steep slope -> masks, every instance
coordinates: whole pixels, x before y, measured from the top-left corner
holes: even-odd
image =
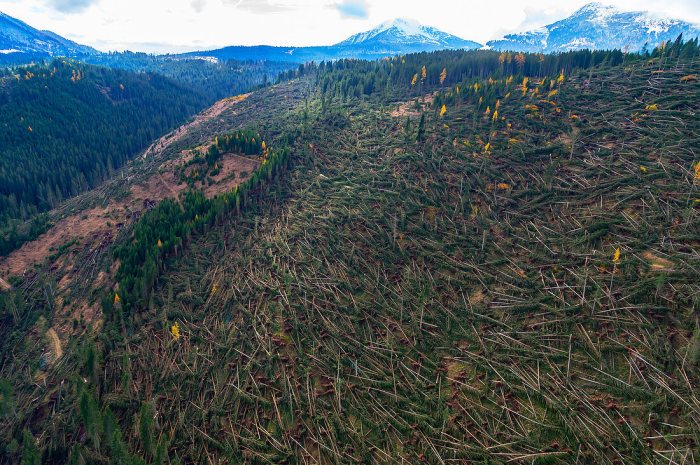
[[[109,177],[127,161],[161,134],[171,129],[202,108],[206,102],[206,98],[168,79],[155,75],[132,73],[95,67],[75,62],[56,60],[46,65],[21,68],[1,77],[0,98],[0,190],[0,256],[21,243],[21,235],[12,230],[16,220],[27,220],[58,205],[64,200],[96,186]]]
[[[83,59],[88,63],[136,72],[145,72],[158,74],[174,80],[186,87],[208,98],[208,104],[224,98],[248,92],[266,84],[275,82],[281,74],[297,67],[294,63],[282,62],[261,61],[257,58],[253,58],[249,61],[238,61],[232,60],[224,61],[193,58],[187,58],[171,55],[151,55],[143,53],[126,52],[120,53],[114,53],[96,55]]]
[[[74,57],[96,55],[98,51],[90,47],[78,44],[49,31],[40,31],[19,20],[0,12],[0,64],[25,63],[32,59],[36,60],[58,56]]]
[[[552,53],[583,49],[617,49],[631,51],[638,51],[645,48],[650,50],[663,42],[674,41],[681,33],[687,41],[700,36],[700,26],[675,19],[656,17],[646,12],[627,12],[598,3],[591,3],[583,7],[567,18],[536,30],[506,35],[503,39],[487,42],[488,47],[500,50]]]
[[[447,52],[413,55],[378,63],[350,61],[305,71],[303,78],[255,93],[181,139],[150,165],[151,172],[173,173],[163,162],[183,149],[227,145],[234,129],[259,130],[273,153],[279,146],[292,149],[289,170],[260,178],[239,206],[238,189],[201,204],[197,214],[186,197],[146,214],[121,235],[121,258],[145,249],[158,256],[142,299],[121,295],[112,270],[124,268],[104,253],[93,261],[80,259],[93,251],[66,247],[66,257],[42,265],[0,296],[1,321],[11,332],[1,341],[0,390],[0,457],[12,464],[39,456],[52,463],[368,463],[663,463],[698,459],[700,356],[698,250],[700,160],[693,151],[700,133],[697,47],[690,46],[684,59],[671,49],[643,59],[628,55],[623,67],[585,52],[559,57],[527,55],[523,66],[498,62],[498,52]],[[76,294],[59,294],[62,312],[87,300],[97,309],[73,325],[54,316],[53,267],[62,261],[104,271],[102,282],[92,284],[88,270],[68,286]],[[56,342],[47,332],[56,319],[62,321],[63,359],[41,366],[41,347]],[[428,71],[420,86],[410,82],[423,65]],[[596,60],[607,65],[579,71],[570,69]],[[181,226],[185,234],[159,239]],[[510,75],[520,69],[537,71],[526,76]],[[365,84],[355,99],[354,81]]]

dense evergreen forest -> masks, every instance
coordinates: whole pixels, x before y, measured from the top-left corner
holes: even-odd
[[[4,229],[1,254],[13,248],[18,237],[13,220],[26,220],[59,204],[62,200],[94,187],[111,175],[137,152],[202,108],[208,100],[201,95],[167,78],[154,74],[139,74],[86,65],[70,61],[56,60],[50,63],[5,71],[0,86],[0,202],[0,224]]]
[[[289,63],[262,61],[214,61],[204,58],[179,57],[166,55],[155,55],[133,52],[114,52],[92,56],[87,59],[88,63],[137,72],[156,73],[174,80],[201,94],[213,102],[222,98],[247,92],[275,81],[279,75],[297,66]]]
[[[281,75],[288,79],[309,74],[315,75],[322,94],[323,109],[330,107],[332,102],[370,96],[376,101],[389,102],[398,99],[404,99],[451,87],[457,92],[454,86],[475,79],[495,79],[511,76],[515,78],[556,76],[562,73],[567,75],[574,71],[600,67],[612,67],[660,57],[666,60],[692,59],[698,55],[698,38],[685,42],[681,35],[675,41],[646,54],[626,53],[619,50],[584,50],[553,54],[519,53],[488,51],[441,51],[400,56],[377,61],[341,60],[334,62],[308,63]],[[459,90],[467,90],[463,84]]]
[[[142,54],[114,54],[103,64],[123,66],[129,70],[110,69],[60,59],[47,64],[3,70],[0,83],[0,201],[0,255],[6,254],[30,238],[35,237],[48,227],[45,217],[37,214],[55,207],[63,200],[96,186],[152,141],[217,99],[247,91],[266,83],[286,66],[263,63],[236,63],[214,64],[199,60],[167,60]]]

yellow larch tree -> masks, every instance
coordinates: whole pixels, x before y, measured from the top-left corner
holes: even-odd
[[[524,77],[521,86],[521,88],[523,96],[525,96],[528,90],[528,85],[529,79],[528,77]]]

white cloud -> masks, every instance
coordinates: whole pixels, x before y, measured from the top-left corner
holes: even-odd
[[[158,52],[198,50],[229,45],[322,45],[336,43],[359,31],[369,29],[384,21],[398,17],[413,18],[461,37],[483,43],[506,33],[539,27],[568,15],[588,2],[584,0],[540,0],[536,3],[508,0],[494,2],[467,0],[434,0],[428,3],[424,0],[0,0],[0,10],[40,29],[47,29],[101,50],[119,50],[126,49]],[[612,4],[627,10],[647,10],[688,21],[700,22],[700,2],[693,0],[610,0]]]

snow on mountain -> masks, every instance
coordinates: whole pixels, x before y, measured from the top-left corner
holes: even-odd
[[[648,12],[625,12],[600,3],[590,3],[577,11],[569,17],[536,30],[508,35],[501,39],[488,42],[488,47],[499,50],[506,50],[549,53],[583,49],[620,49],[632,51],[642,50],[646,46],[649,50],[664,41],[673,41],[682,33],[686,40],[700,36],[700,26],[675,19],[658,17]]]
[[[432,27],[422,25],[414,21],[403,19],[397,19],[380,24],[374,29],[356,34],[335,45],[341,47],[355,46],[370,47],[423,48],[427,50],[443,48],[480,48],[481,44],[471,41],[465,40]]]
[[[23,58],[40,59],[45,57],[60,56],[74,57],[78,56],[93,55],[99,52],[90,47],[84,46],[64,38],[50,31],[40,31],[19,20],[0,12],[0,53],[9,59],[18,60]]]
[[[404,54],[449,49],[469,49],[482,48],[481,44],[471,41],[465,40],[432,27],[425,26],[413,21],[402,19],[396,19],[382,24],[369,31],[358,33],[337,44],[329,46],[303,47],[292,48],[288,47],[256,46],[252,47],[234,46],[203,52],[193,52],[183,55],[188,57],[205,55],[215,57],[220,60],[236,59],[241,60],[253,59],[302,63],[309,61],[335,60],[349,58],[365,59],[369,60]]]

